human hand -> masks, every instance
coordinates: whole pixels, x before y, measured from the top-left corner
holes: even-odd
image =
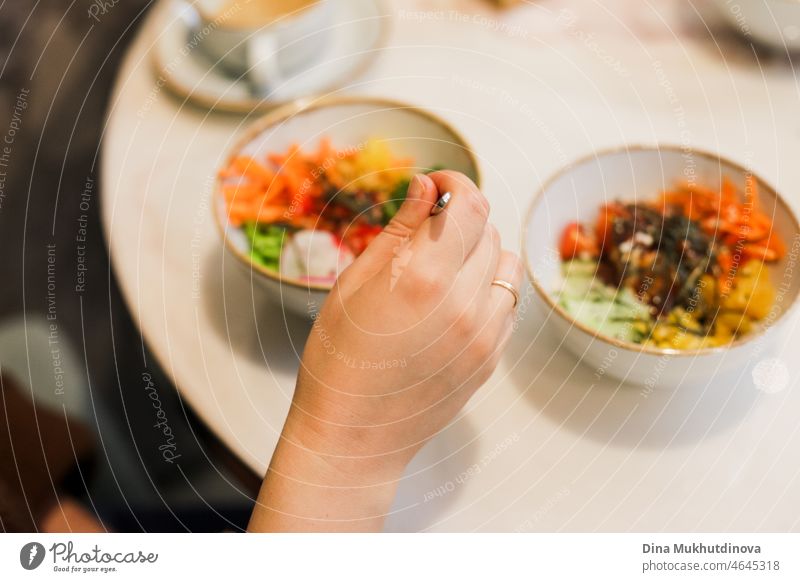
[[[501,250],[499,233],[487,220],[490,207],[475,185],[463,174],[445,171],[413,178],[406,200],[397,215],[352,266],[343,272],[315,321],[305,349],[292,407],[264,487],[278,498],[298,487],[322,488],[327,498],[334,492],[348,496],[347,507],[337,509],[326,503],[327,526],[342,529],[345,522],[359,529],[372,528],[379,524],[405,466],[424,443],[445,427],[494,370],[512,330],[515,298],[508,290],[490,283],[503,279],[519,289],[523,271],[517,255]],[[275,529],[299,527],[289,506],[277,520],[274,507],[266,521],[253,517],[252,529]],[[432,207],[443,191],[454,195],[443,214],[429,216]],[[305,526],[311,528],[309,519],[319,527],[321,515],[305,515]],[[268,485],[272,473],[281,484]],[[308,513],[307,501],[301,507]]]

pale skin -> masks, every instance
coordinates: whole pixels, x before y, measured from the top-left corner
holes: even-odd
[[[314,325],[306,345],[290,412],[265,478],[248,527],[249,531],[381,531],[405,467],[420,448],[451,422],[460,409],[493,372],[513,329],[514,297],[508,290],[490,283],[497,278],[520,288],[524,272],[517,256],[501,249],[498,231],[488,222],[489,206],[483,194],[464,174],[444,171],[414,177],[406,200],[397,215],[361,256],[339,278]],[[443,213],[432,217],[429,212],[441,193],[450,191],[454,196]]]

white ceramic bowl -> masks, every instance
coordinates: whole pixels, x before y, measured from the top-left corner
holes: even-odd
[[[354,147],[368,139],[388,140],[392,153],[399,157],[411,157],[419,170],[435,167],[442,167],[464,173],[479,184],[479,171],[477,162],[470,148],[462,137],[448,124],[431,113],[411,105],[384,99],[360,97],[341,97],[317,100],[310,104],[296,103],[276,110],[258,120],[244,132],[243,137],[231,150],[227,161],[242,154],[260,158],[271,152],[284,152],[293,144],[299,144],[301,148],[316,148],[321,138],[328,137],[335,148]],[[226,247],[270,296],[287,309],[298,314],[313,315],[328,294],[330,287],[315,285],[302,280],[287,278],[249,260],[249,244],[243,232],[228,222],[225,201],[218,181],[214,196],[213,212]]]
[[[800,50],[800,0],[715,0],[720,11],[729,23],[733,27],[746,37],[751,37],[761,43],[782,51],[795,51]]]
[[[557,250],[558,240],[565,225],[574,221],[593,224],[602,205],[614,200],[640,202],[654,198],[680,180],[693,179],[699,184],[717,187],[725,175],[743,189],[747,170],[739,165],[705,152],[685,151],[677,146],[637,147],[601,152],[571,164],[546,182],[534,200],[527,219],[524,248],[529,275],[535,289],[546,307],[546,325],[552,328],[565,346],[600,376],[608,376],[650,388],[661,386],[676,386],[684,382],[705,383],[718,375],[737,369],[764,351],[767,333],[794,304],[800,291],[800,267],[796,264],[800,250],[800,228],[796,216],[771,186],[756,176],[760,189],[760,202],[764,211],[773,218],[774,228],[787,244],[789,251],[781,261],[769,266],[771,279],[779,292],[773,309],[759,329],[739,338],[729,346],[696,350],[678,350],[646,347],[612,338],[576,321],[558,305],[554,293],[561,281],[561,262]]]

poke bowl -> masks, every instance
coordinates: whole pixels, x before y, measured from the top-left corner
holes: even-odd
[[[764,352],[770,329],[785,318],[800,292],[800,277],[794,267],[800,252],[800,224],[789,206],[769,184],[738,164],[709,153],[674,146],[631,147],[600,152],[569,165],[545,183],[532,204],[527,218],[524,246],[529,277],[546,310],[546,327],[552,327],[565,347],[593,369],[598,377],[605,375],[649,388],[711,381],[715,376],[740,368]]]
[[[293,104],[268,114],[250,126],[230,152],[218,173],[212,209],[226,247],[261,287],[287,310],[313,317],[333,286],[339,273],[353,262],[398,210],[413,174],[443,169],[459,171],[479,183],[478,163],[466,142],[450,125],[428,111],[399,102],[374,98],[341,97]]]

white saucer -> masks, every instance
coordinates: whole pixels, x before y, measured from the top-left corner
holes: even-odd
[[[239,113],[244,113],[273,108],[299,98],[326,93],[350,81],[362,72],[377,54],[387,35],[389,12],[381,0],[360,0],[356,2],[336,2],[331,25],[332,34],[328,49],[319,62],[283,82],[265,97],[254,96],[246,78],[231,78],[208,62],[192,45],[190,27],[194,14],[190,4],[181,0],[168,0],[159,7],[157,38],[154,42],[154,60],[159,82],[181,97],[207,108]]]

